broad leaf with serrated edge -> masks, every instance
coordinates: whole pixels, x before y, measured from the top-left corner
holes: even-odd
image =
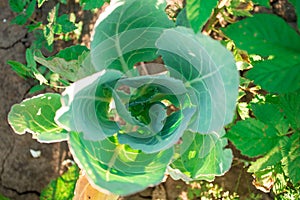
[[[300,165],[300,132],[297,132],[293,134],[288,143],[287,147],[283,152],[283,159],[282,164],[284,172],[288,175],[292,182],[295,185],[300,183],[300,169],[299,171]]]
[[[256,161],[252,162],[250,167],[248,168],[248,172],[254,173],[272,166],[274,166],[279,163],[280,163],[283,157],[282,156],[282,149],[284,149],[287,144],[288,140],[288,137],[283,137],[276,146],[265,155],[261,158],[257,159]]]
[[[286,134],[289,128],[289,124],[287,119],[285,117],[284,113],[282,109],[279,105],[265,102],[264,104],[252,104],[251,107],[254,114],[257,119],[266,124],[271,126],[275,127],[280,134]]]
[[[194,34],[191,29],[180,27],[165,30],[159,39],[156,44],[159,50],[158,54],[162,55],[164,62],[170,73],[170,76],[182,80],[187,88],[192,104],[196,105],[197,109],[188,128],[195,132],[204,133],[208,133],[221,130],[224,125],[232,121],[235,108],[235,102],[237,98],[239,81],[238,74],[232,54],[218,42],[213,40],[207,36],[200,34]]]
[[[267,60],[254,63],[254,68],[247,73],[247,77],[254,80],[254,83],[261,85],[265,89],[271,92],[286,93],[298,90],[300,87],[300,76],[298,75],[300,72],[300,35],[282,19],[274,15],[268,14],[257,14],[252,17],[242,20],[227,27],[223,32],[234,41],[238,48],[245,50],[250,54],[258,54]]]
[[[13,105],[8,115],[8,121],[11,126],[16,133],[20,134],[24,134],[27,132],[32,133],[35,138],[41,142],[55,142],[62,141],[67,139],[67,132],[62,128],[55,123],[54,118],[56,111],[61,107],[60,96],[59,94],[54,94],[49,93],[45,94],[39,95],[29,99],[24,100],[22,103]]]
[[[278,145],[280,140],[282,140],[283,136],[279,136],[277,130],[273,126],[267,125],[258,120],[251,118],[249,118],[243,121],[238,121],[226,135],[227,138],[240,150],[242,154],[247,156],[252,157],[263,155],[271,151],[274,147]]]
[[[203,134],[188,132],[185,133],[182,138],[183,142],[179,147],[179,151],[181,156],[171,164],[171,168],[172,167],[176,168],[189,177],[193,179],[212,181],[214,180],[215,176],[220,176],[229,170],[232,162],[233,157],[231,149],[223,149],[227,144],[227,139],[222,138],[225,133],[224,129],[221,133]]]
[[[158,153],[150,154],[146,154],[139,151],[131,149],[130,146],[119,144],[114,136],[103,140],[94,142],[83,139],[82,134],[72,132],[70,135],[69,145],[75,160],[83,170],[87,173],[87,177],[94,187],[102,191],[108,191],[115,194],[124,195],[135,193],[144,189],[151,185],[155,185],[161,182],[165,174],[166,168],[173,155],[173,149],[169,149]]]
[[[97,22],[97,24],[91,45],[91,56],[96,72],[107,68],[120,70],[126,72],[131,69],[137,62],[154,60],[157,57],[156,52],[155,42],[165,28],[173,27],[173,23],[169,20],[164,11],[164,4],[159,0],[117,0],[111,2],[111,4],[100,17]]]
[[[300,91],[298,91],[296,92],[290,93],[280,96],[280,105],[285,115],[287,120],[291,125],[293,129],[298,130],[300,129]]]

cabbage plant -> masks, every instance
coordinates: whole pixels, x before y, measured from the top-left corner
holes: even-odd
[[[223,127],[232,121],[238,92],[238,74],[232,54],[218,42],[200,33],[195,34],[192,29],[174,24],[164,12],[165,4],[160,0],[114,0],[103,12],[96,23],[90,49],[76,46],[62,50],[56,57],[46,58],[37,51],[33,59],[73,82],[62,94],[47,93],[33,97],[13,106],[8,117],[9,123],[17,134],[29,132],[40,142],[48,143],[52,142],[67,141],[75,161],[86,174],[91,184],[99,190],[120,195],[128,195],[160,183],[168,173],[175,179],[192,180],[206,180],[211,181],[217,176],[223,175],[230,167],[233,158],[231,150],[226,148],[227,139],[223,138],[225,132]],[[151,62],[159,57],[163,58],[163,62]]]

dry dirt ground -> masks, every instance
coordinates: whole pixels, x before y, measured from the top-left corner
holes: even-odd
[[[30,134],[26,134],[21,136],[14,133],[7,122],[7,115],[12,105],[21,102],[24,98],[28,97],[28,91],[32,85],[31,83],[17,76],[6,63],[9,60],[16,60],[25,64],[25,50],[29,45],[30,39],[30,35],[27,34],[26,29],[15,25],[10,25],[11,19],[15,16],[9,9],[7,0],[1,0],[0,3],[0,194],[1,194],[13,200],[37,200],[41,191],[50,181],[58,176],[62,171],[62,161],[69,155],[66,143],[45,144],[41,144],[32,139]],[[252,179],[251,175],[247,174],[242,163],[235,166],[223,177],[217,178],[216,182],[222,186],[225,190],[235,191],[244,199],[252,193],[260,193],[263,199],[270,199],[268,194],[261,193],[253,187],[251,183]],[[154,188],[150,188],[138,194],[123,199],[137,200],[148,199],[176,199],[180,193],[186,191],[187,187],[183,182],[168,179],[166,182]],[[41,156],[35,159],[31,154],[29,150],[37,150],[41,151]]]
[[[31,87],[30,83],[17,76],[6,63],[9,59],[25,63],[25,49],[28,44],[27,39],[28,35],[25,29],[15,25],[10,25],[10,21],[14,15],[10,10],[6,0],[1,0],[0,3],[0,193],[12,199],[25,200],[34,200],[39,199],[39,195],[42,188],[46,186],[50,180],[58,176],[61,168],[61,162],[67,154],[67,147],[65,143],[61,143],[45,145],[32,140],[30,134],[26,134],[21,136],[14,133],[7,123],[7,115],[12,105],[21,101],[27,96],[27,91]],[[35,150],[40,150],[42,155],[38,158],[35,158],[30,154],[30,149]]]

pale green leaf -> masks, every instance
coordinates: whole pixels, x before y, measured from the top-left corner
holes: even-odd
[[[228,132],[226,136],[241,152],[242,154],[247,156],[252,157],[263,155],[271,151],[274,147],[278,145],[280,140],[284,137],[278,135],[277,130],[272,126],[267,125],[253,118],[249,118],[243,121],[238,121],[235,126],[232,127]]]
[[[121,0],[117,1],[114,1],[110,6],[106,8],[105,12],[100,15],[91,44],[91,52],[92,62],[97,72],[107,68],[116,69],[125,72],[131,69],[137,62],[154,60],[157,57],[156,52],[155,42],[162,32],[163,28],[168,28],[173,26],[173,24],[168,18],[164,11],[164,4],[161,4],[162,1],[158,0]]]
[[[202,0],[187,0],[186,5],[186,9],[187,17],[190,22],[191,26],[196,34],[199,30],[203,29],[202,28],[210,17],[214,8],[217,6],[218,2],[218,0],[208,0],[210,1]]]
[[[229,26],[223,32],[234,41],[238,48],[245,50],[250,54],[258,54],[264,58],[264,61],[253,63],[254,67],[247,73],[247,77],[254,80],[254,83],[260,85],[265,89],[271,92],[286,93],[298,90],[300,87],[300,76],[297,75],[300,73],[300,38],[298,33],[282,19],[274,15],[268,14],[257,14],[250,18],[247,18]]]
[[[46,58],[38,51],[35,53],[34,58],[37,62],[45,66],[51,70],[53,72],[57,73],[61,76],[71,81],[75,81],[91,74],[94,72],[90,70],[86,70],[87,68],[91,68],[90,66],[86,67],[84,67],[85,62],[87,62],[86,59],[89,58],[89,50],[84,46],[79,45],[75,45],[64,49],[54,56]]]
[[[219,43],[206,36],[200,34],[194,34],[192,30],[182,27],[165,30],[158,40],[156,45],[159,49],[158,54],[162,55],[165,64],[170,73],[170,76],[183,81],[188,91],[188,94],[191,99],[191,103],[196,106],[197,110],[192,119],[189,128],[195,132],[204,133],[209,133],[221,130],[224,125],[231,122],[234,114],[235,104],[238,94],[239,77],[232,54]]]
[[[57,125],[54,121],[54,117],[57,110],[61,107],[60,96],[59,94],[54,94],[49,93],[32,97],[34,98],[24,100],[22,103],[13,105],[8,115],[8,121],[14,131],[18,134],[24,134],[27,132],[32,133],[34,138],[35,138],[42,142],[55,142],[65,140],[67,139],[67,134],[65,130]],[[39,138],[41,135],[41,139]]]
[[[113,137],[100,141],[95,142],[86,140],[84,140],[82,134],[74,133],[74,132],[70,134],[70,140],[69,142],[71,151],[76,161],[83,170],[86,171],[89,181],[101,191],[107,191],[121,195],[129,195],[145,189],[150,185],[153,186],[161,182],[165,174],[166,168],[172,157],[173,153],[173,149],[169,149],[158,153],[150,154],[146,154],[132,149],[126,145],[118,144],[115,138]]]
[[[48,46],[52,45],[54,41],[54,34],[52,30],[52,29],[47,26],[44,26],[43,31],[44,38],[46,39],[47,43]]]
[[[109,119],[108,112],[112,97],[111,85],[123,75],[119,72],[111,70],[106,72],[104,71],[99,72],[80,80],[74,83],[65,90],[62,96],[63,106],[57,111],[55,121],[67,130],[71,131],[84,132],[84,138],[95,141],[104,139],[118,132],[119,130],[117,123]]]
[[[204,134],[193,133],[188,131],[183,135],[182,139],[182,143],[179,147],[179,151],[181,156],[171,164],[171,166],[177,168],[186,175],[192,179],[212,181],[214,180],[215,176],[220,176],[225,174],[230,168],[232,161],[233,157],[231,149],[223,149],[227,144],[227,139],[222,138],[225,133],[224,129],[221,133]]]

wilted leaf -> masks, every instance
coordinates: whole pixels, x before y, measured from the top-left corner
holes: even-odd
[[[64,49],[54,56],[46,58],[40,53],[42,52],[36,52],[34,58],[37,62],[45,66],[51,70],[53,72],[57,73],[61,76],[67,78],[68,80],[75,81],[81,78],[85,77],[91,73],[89,69],[85,70],[82,70],[84,64],[86,60],[85,60],[89,55],[89,50],[84,46],[79,45],[75,45]]]

